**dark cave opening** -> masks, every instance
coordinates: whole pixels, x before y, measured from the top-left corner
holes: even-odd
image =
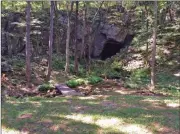
[[[109,58],[114,55],[120,51],[120,49],[125,48],[127,46],[129,46],[133,39],[134,35],[127,35],[124,41],[125,42],[118,42],[112,39],[109,39],[105,42],[104,47],[102,51],[100,56],[101,58],[101,60],[107,60],[105,59]]]

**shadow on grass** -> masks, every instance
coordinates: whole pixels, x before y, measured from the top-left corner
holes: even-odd
[[[106,97],[91,96],[87,97],[65,97],[47,98],[33,97],[21,99],[17,99],[11,98],[7,99],[2,105],[2,124],[3,128],[7,128],[22,132],[42,134],[46,133],[51,134],[56,133],[70,134],[77,133],[84,134],[89,133],[93,134],[108,133],[118,134],[123,133],[132,133],[136,131],[143,133],[150,133],[154,132],[161,133],[178,133],[179,128],[179,124],[178,107],[167,107],[165,104],[166,100],[174,100],[173,98],[163,97],[136,96],[132,95],[122,95],[118,94],[115,96],[110,95]],[[21,116],[26,114],[30,114],[32,116],[25,118],[20,118]]]

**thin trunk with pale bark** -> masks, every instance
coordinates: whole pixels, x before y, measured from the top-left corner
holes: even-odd
[[[50,79],[51,72],[52,68],[52,51],[53,37],[53,25],[54,21],[53,23],[54,9],[54,3],[55,2],[51,1],[50,14],[50,30],[49,43],[49,47],[48,62],[48,68],[47,77],[47,81],[51,80]]]
[[[71,13],[73,9],[73,6],[74,2],[70,2],[70,4],[69,3],[67,0],[67,6],[66,4],[67,8],[68,11],[67,12],[68,19],[67,28],[67,32],[66,47],[66,59],[65,72],[68,73],[69,71],[69,51],[70,37],[70,32],[71,30],[70,25],[70,21]],[[69,6],[71,3],[71,9],[69,9]]]
[[[145,9],[146,19],[146,27],[147,33],[149,30],[149,26],[148,15],[149,17],[148,9],[147,5],[145,5]],[[145,58],[146,64],[145,62],[146,66],[149,66],[148,61],[148,53],[149,47],[149,43],[147,41],[146,46],[146,57],[145,55],[146,60]]]
[[[75,55],[74,68],[75,73],[78,73],[78,46],[77,37],[78,33],[77,35],[78,31],[78,7],[79,3],[80,2],[76,1],[76,12],[75,25]]]
[[[86,3],[84,2],[83,16],[83,31],[82,44],[81,48],[80,57],[82,59],[84,55],[85,41],[85,35],[86,31],[85,33],[86,27],[86,9],[87,11],[86,7]]]
[[[154,22],[153,35],[152,51],[151,58],[152,56],[151,67],[151,90],[154,90],[155,88],[155,63],[156,49],[156,44],[157,30],[157,1],[155,1],[154,4],[154,14],[155,18]]]
[[[31,48],[30,44],[31,46],[30,41],[30,14],[31,6],[30,1],[27,1],[26,16],[26,72],[27,86],[30,86],[31,73],[30,60],[30,49]]]

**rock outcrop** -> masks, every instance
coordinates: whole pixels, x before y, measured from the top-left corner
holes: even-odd
[[[82,46],[82,38],[84,33],[86,37],[85,42],[86,45],[89,44],[91,45],[91,54],[92,58],[95,57],[99,57],[105,47],[105,43],[107,46],[109,40],[112,40],[124,46],[126,43],[125,38],[133,33],[130,27],[130,20],[131,16],[129,12],[124,12],[122,13],[115,9],[116,11],[112,9],[112,12],[108,13],[106,19],[106,11],[102,10],[99,16],[97,16],[93,26],[91,21],[93,16],[97,9],[92,9],[92,14],[90,11],[86,27],[86,31],[83,31],[82,20],[82,16],[79,16],[80,21],[79,22],[78,30],[77,35],[78,33],[79,51]],[[25,48],[25,14],[19,13],[9,13],[4,17],[2,17],[2,37],[1,41],[2,43],[1,47],[2,55],[6,55],[11,52],[8,50],[12,49],[12,54],[16,55],[16,54],[24,52]],[[49,11],[44,11],[41,13],[32,13],[31,28],[31,33],[32,55],[46,54],[46,52],[48,49],[48,45],[49,33],[48,28],[49,24],[48,15],[47,17]],[[54,24],[55,30],[53,47],[54,51],[59,44],[59,48],[65,52],[66,35],[67,23],[67,16],[66,11],[58,11],[56,18],[57,22]],[[74,45],[73,41],[75,36],[74,34],[75,30],[73,21],[74,22],[75,16],[72,12],[71,23],[71,37],[70,46],[74,49]],[[120,16],[113,16],[114,12]],[[91,41],[88,39],[91,35]],[[102,15],[105,18],[101,18]],[[85,48],[84,52],[87,49]],[[91,30],[93,33],[92,35]]]
[[[120,45],[115,48],[118,49],[117,52],[122,48],[127,45],[129,45],[132,40],[132,37],[131,39],[129,38],[130,36],[133,37],[134,33],[125,27],[121,27],[121,28],[114,25],[112,25],[106,24],[101,26],[99,31],[94,40],[92,53],[92,57],[98,57],[100,56],[102,52],[105,47],[105,44],[108,45],[108,43],[110,41],[112,42],[110,43],[109,44],[112,44],[108,47],[110,52],[111,48],[112,45],[112,50],[114,47],[113,48],[113,44],[115,46],[118,45]],[[116,54],[115,52],[114,54]]]

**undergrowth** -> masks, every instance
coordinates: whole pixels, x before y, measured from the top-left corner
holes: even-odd
[[[82,78],[72,79],[66,82],[67,86],[72,87],[70,88],[74,88],[81,85],[86,84],[92,84],[93,85],[98,83],[102,81],[103,79],[97,76],[88,76],[90,77]]]

